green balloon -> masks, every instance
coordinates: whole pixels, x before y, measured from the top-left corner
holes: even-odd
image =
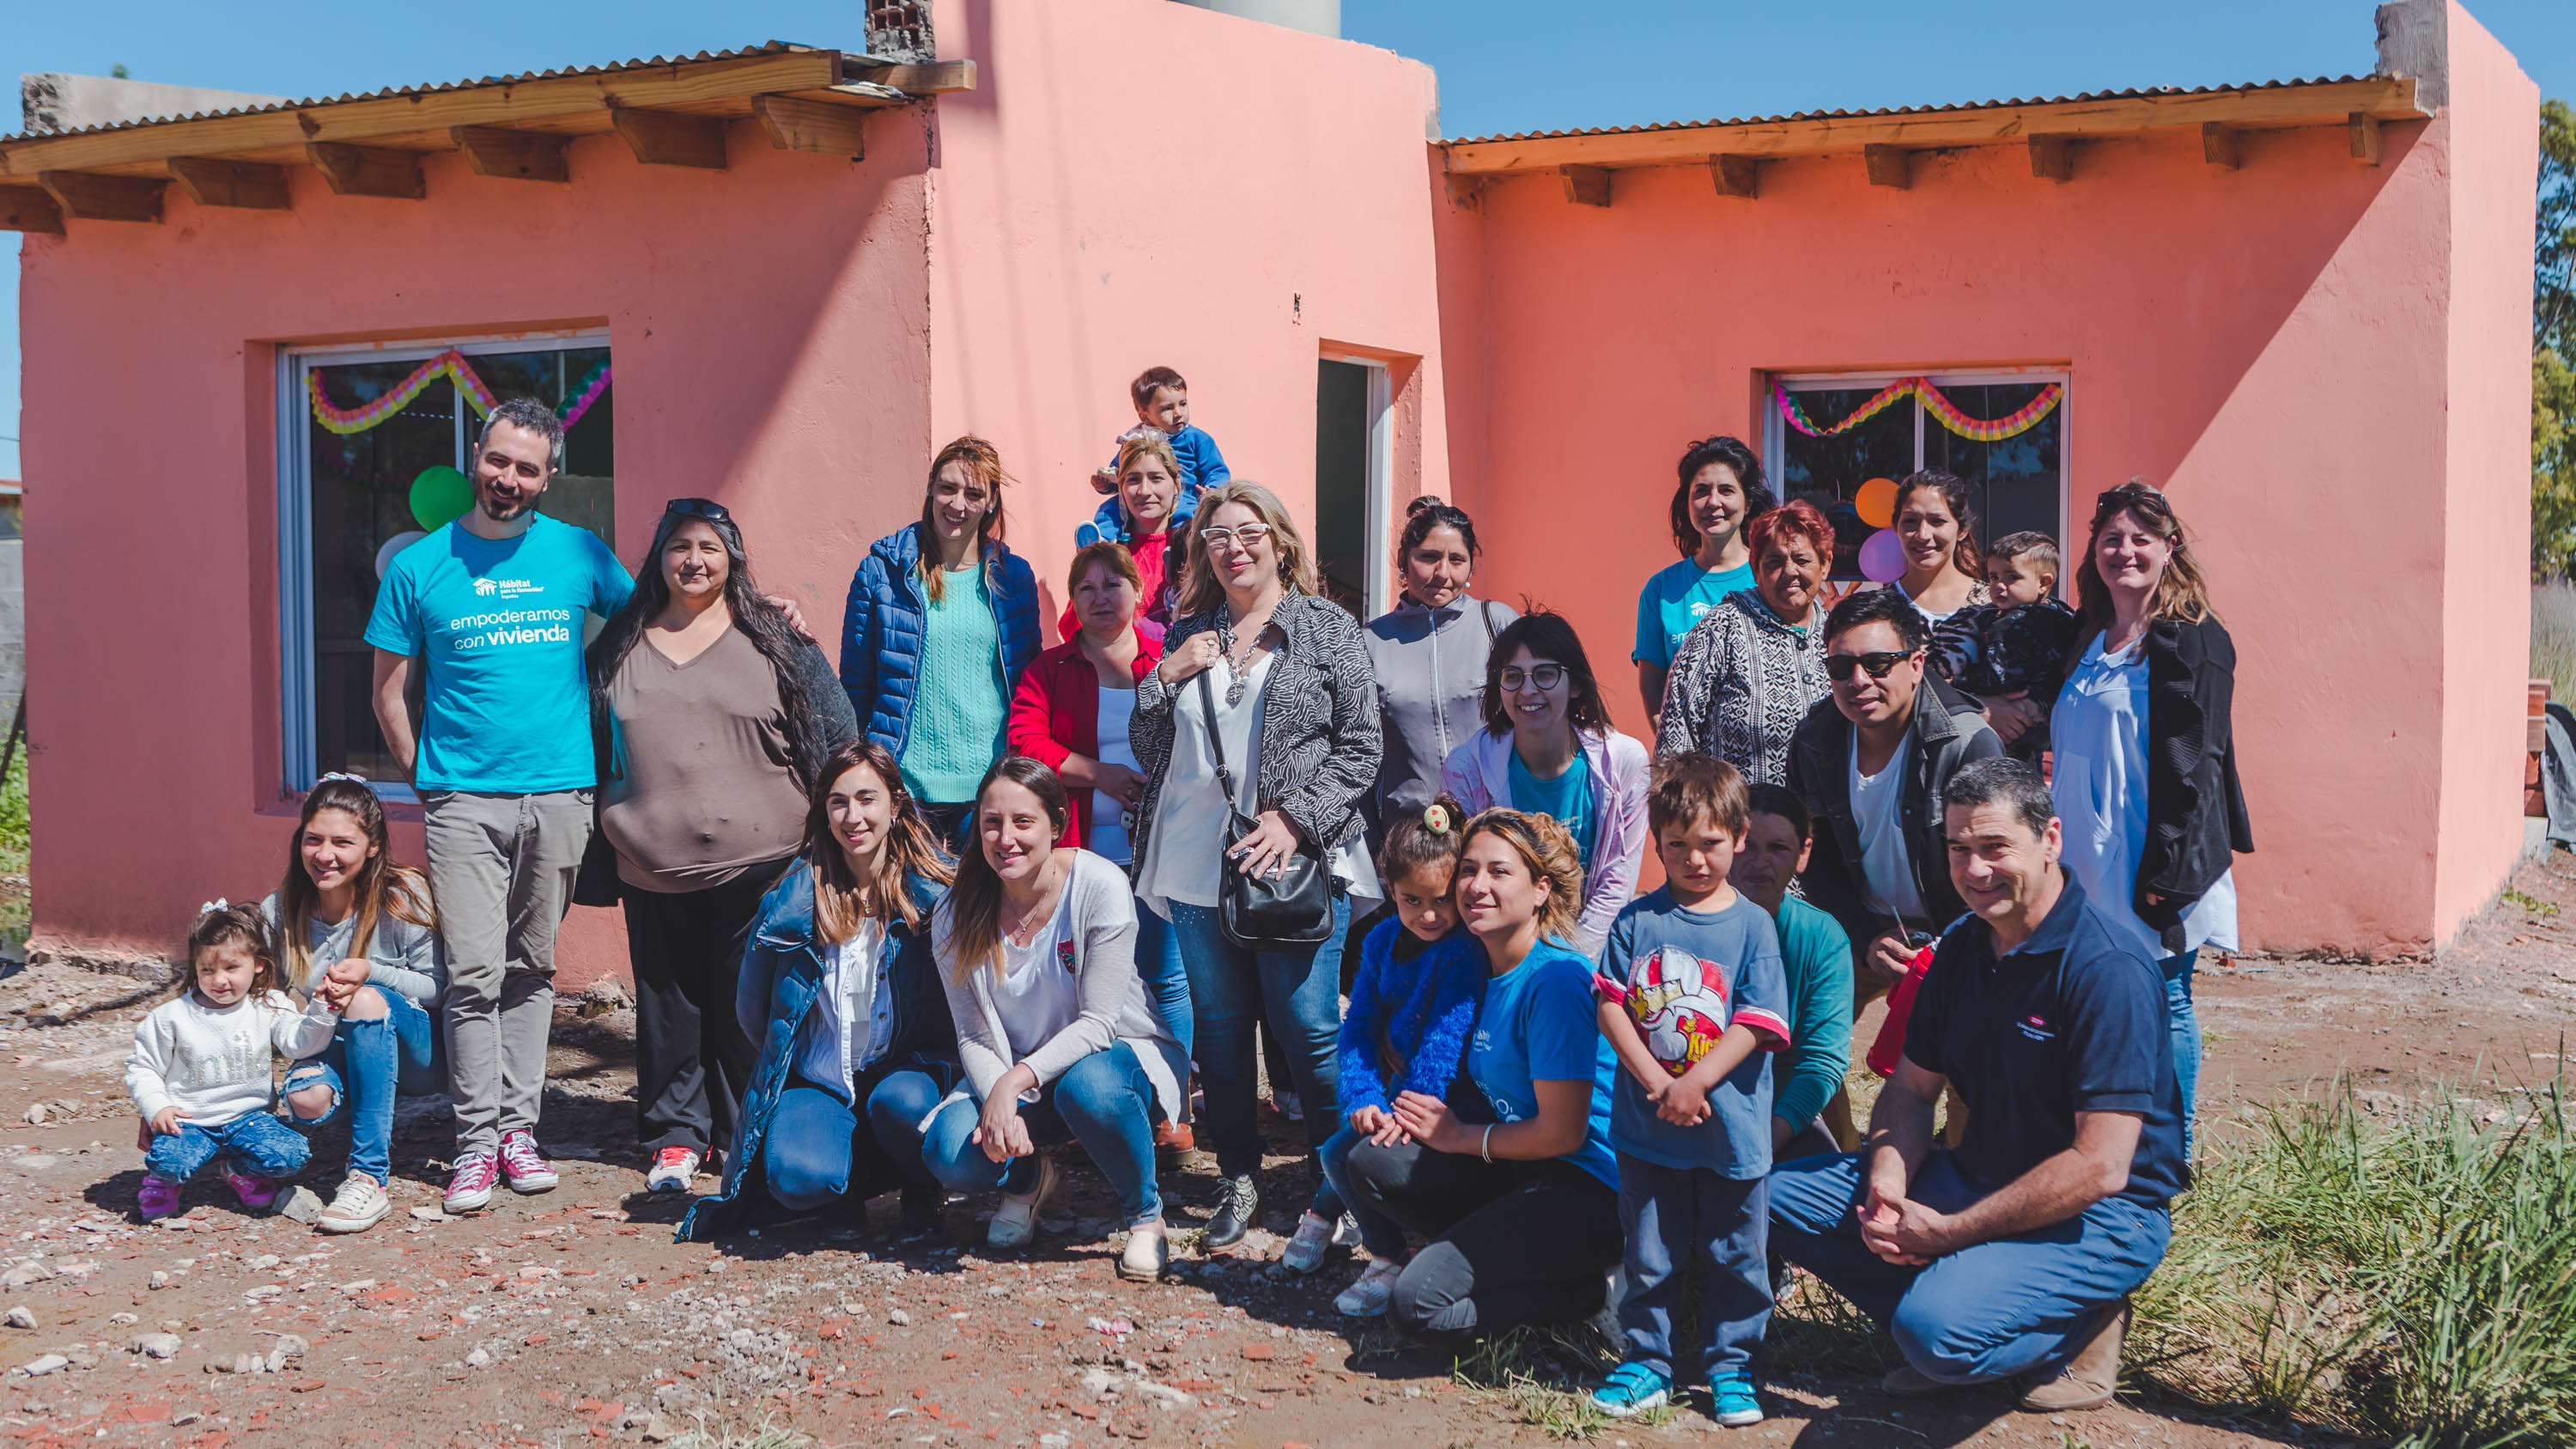
[[[410,489],[409,502],[412,514],[424,530],[434,530],[459,518],[473,505],[473,495],[470,483],[461,471],[449,465],[433,465],[417,475]]]

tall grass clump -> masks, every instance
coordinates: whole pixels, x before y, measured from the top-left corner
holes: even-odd
[[[2551,680],[2554,699],[2576,702],[2576,583],[2560,580],[2533,587],[2531,611],[2530,678]]]
[[[2392,1438],[2409,1449],[2576,1445],[2576,1158],[2555,1086],[2529,1095],[2527,1113],[2482,1127],[2465,1105],[2439,1095],[2382,1120],[2359,1113],[2348,1093],[2326,1104],[2292,1103],[2261,1113],[2247,1134],[2206,1134],[2196,1189],[2177,1202],[2172,1247],[2163,1266],[2140,1294],[2129,1362],[2132,1373],[2201,1401]]]

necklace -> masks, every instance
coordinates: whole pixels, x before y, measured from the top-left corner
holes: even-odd
[[[1248,688],[1248,662],[1268,624],[1252,631],[1249,638],[1239,646],[1236,640],[1230,606],[1220,606],[1216,623],[1221,652],[1230,667],[1230,679],[1226,689],[1226,701],[1229,708],[1239,706]]]
[[[1055,892],[1042,886],[1039,896],[1018,924],[1005,933],[1015,948],[1026,950],[1038,934],[1039,929],[1051,921],[1054,914],[1053,899]]]

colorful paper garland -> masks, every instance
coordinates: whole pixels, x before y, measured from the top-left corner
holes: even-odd
[[[478,416],[489,416],[497,400],[461,352],[451,349],[425,361],[391,390],[355,408],[342,409],[332,404],[324,390],[320,370],[307,371],[308,392],[315,421],[335,435],[346,436],[372,429],[401,412],[436,378],[446,374]],[[576,423],[611,385],[611,362],[603,357],[573,391],[573,398],[559,413],[567,430]]]
[[[1951,432],[1974,441],[1993,442],[2011,438],[2034,427],[2052,411],[2062,399],[2063,384],[2047,383],[2030,403],[2004,418],[1983,421],[1968,416],[1924,377],[1912,377],[1894,381],[1837,424],[1822,428],[1809,419],[1784,383],[1774,380],[1775,402],[1784,421],[1797,432],[1810,437],[1829,438],[1854,430],[1908,394],[1918,396],[1927,413]]]

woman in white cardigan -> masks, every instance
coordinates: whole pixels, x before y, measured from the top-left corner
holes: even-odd
[[[933,943],[954,1018],[966,1081],[924,1124],[924,1162],[951,1191],[1002,1190],[1005,1197],[987,1232],[991,1247],[1025,1244],[1059,1173],[1039,1147],[1079,1141],[1118,1196],[1130,1231],[1119,1265],[1121,1276],[1150,1281],[1166,1267],[1168,1248],[1155,1175],[1154,1126],[1178,1116],[1187,1057],[1148,1001],[1133,961],[1138,918],[1123,870],[1087,850],[1053,845],[1067,823],[1067,792],[1052,771],[1034,759],[1012,755],[993,765],[977,791],[973,823],[977,838],[933,920]]]

